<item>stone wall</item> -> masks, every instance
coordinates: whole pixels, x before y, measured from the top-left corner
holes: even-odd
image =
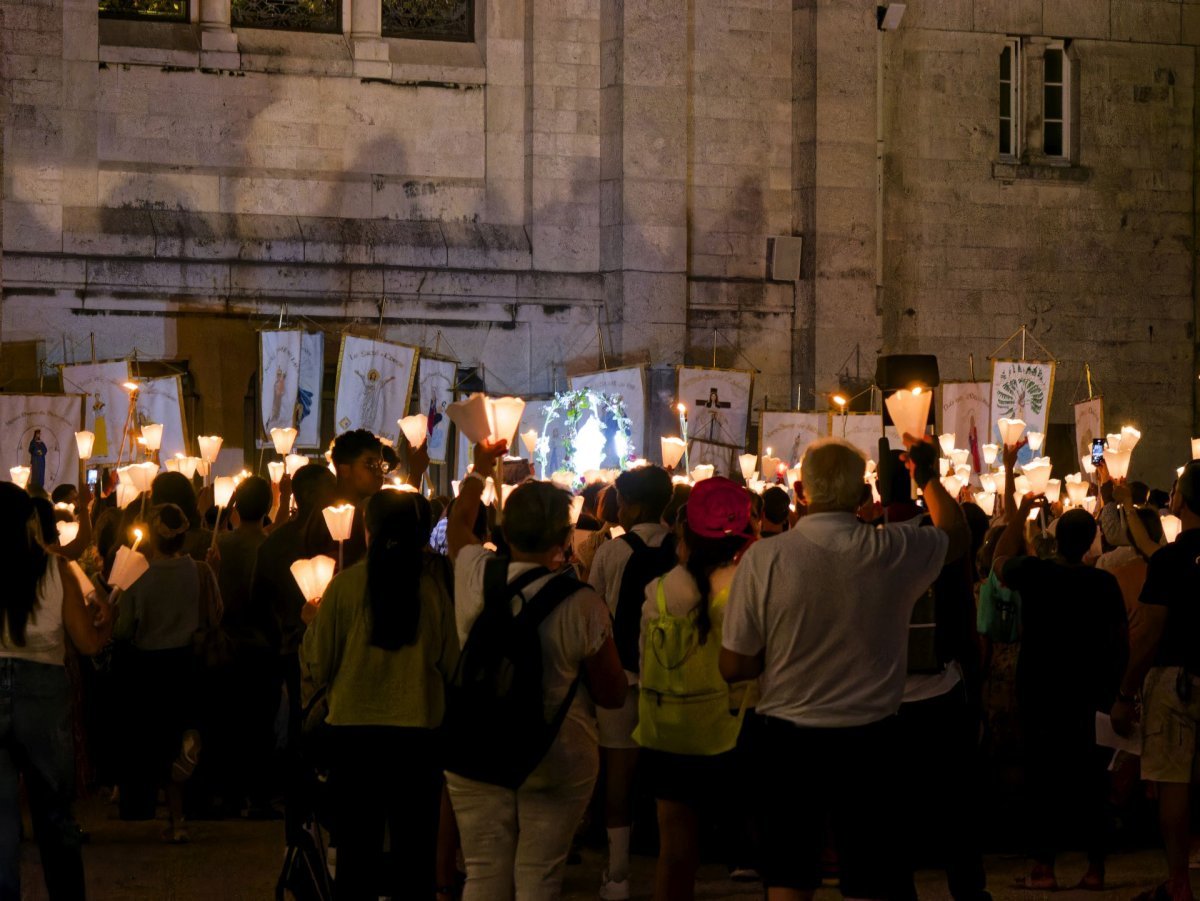
[[[548,393],[568,376],[606,363],[649,363],[653,437],[666,427],[678,363],[756,369],[755,406],[823,408],[828,391],[871,374],[878,351],[938,352],[945,378],[966,378],[969,353],[983,374],[986,355],[1023,322],[1061,358],[1052,419],[1067,424],[1083,361],[1089,361],[1114,422],[1131,417],[1149,428],[1135,465],[1163,484],[1195,423],[1195,44],[1200,41],[1200,2],[1149,0],[923,0],[911,3],[901,29],[878,38],[873,0],[481,0],[475,45],[380,39],[367,7],[346,2],[347,36],[228,29],[216,0],[193,0],[203,21],[178,26],[101,20],[88,0],[12,0],[0,12],[4,83],[3,341],[43,340],[45,365],[96,355],[158,357],[187,362],[199,397],[197,428],[239,436],[255,359],[253,331],[287,313],[338,335],[345,327],[432,347],[484,366],[492,390]],[[1000,161],[996,152],[997,54],[1007,34],[1041,47],[1042,38],[1071,38],[1079,73],[1079,158],[1068,168]],[[804,238],[800,281],[771,280],[767,247],[776,234]],[[876,60],[883,60],[883,255],[877,269]]]

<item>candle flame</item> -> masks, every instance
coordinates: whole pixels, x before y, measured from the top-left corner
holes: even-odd
[[[686,407],[683,403],[679,403],[676,408],[680,414],[684,414],[686,411]]]
[[[836,394],[832,396],[833,402],[838,405],[843,407],[849,402],[842,394]]]
[[[137,541],[140,542],[143,537],[143,533],[141,529],[136,528],[132,530]]]
[[[917,386],[912,389],[912,395],[917,396],[921,394],[923,390],[921,386]]]
[[[124,389],[131,392],[135,392],[139,390],[139,385],[135,382],[129,381],[121,385]]]

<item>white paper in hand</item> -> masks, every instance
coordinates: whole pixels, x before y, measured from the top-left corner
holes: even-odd
[[[1095,721],[1096,741],[1097,745],[1140,756],[1142,749],[1142,738],[1141,723],[1137,724],[1131,736],[1125,737],[1117,734],[1113,728],[1110,715],[1105,713],[1097,712]]]

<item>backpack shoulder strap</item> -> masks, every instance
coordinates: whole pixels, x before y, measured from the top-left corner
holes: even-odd
[[[635,533],[631,531],[626,531],[619,539],[624,541],[631,549],[635,553],[645,549],[647,544]]]
[[[665,617],[667,613],[666,598],[664,589],[665,575],[657,580],[656,599],[657,609],[659,617]]]
[[[585,586],[579,580],[569,573],[564,573],[551,579],[527,602],[523,612],[530,618],[532,627],[536,628],[566,599]]]

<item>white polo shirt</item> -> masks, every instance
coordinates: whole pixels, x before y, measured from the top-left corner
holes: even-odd
[[[859,522],[852,513],[814,513],[802,518],[791,531],[751,546],[735,573],[723,627],[723,647],[749,657],[765,651],[765,669],[760,678],[761,698],[756,711],[806,727],[837,728],[867,725],[897,713],[905,686],[908,627],[916,601],[935,579],[944,565],[950,537],[939,528],[919,528],[916,522],[877,529]]]

